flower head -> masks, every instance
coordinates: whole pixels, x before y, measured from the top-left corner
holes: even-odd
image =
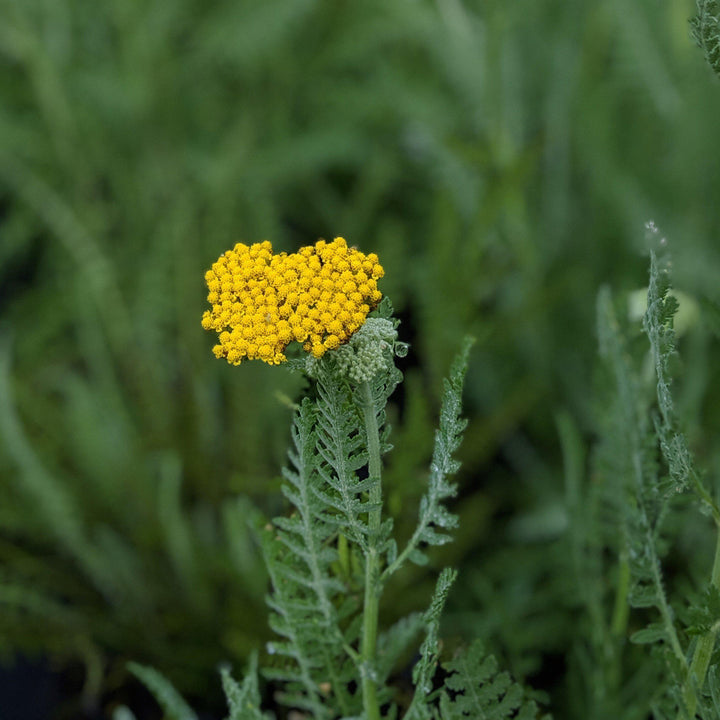
[[[342,237],[330,242],[321,240],[294,253],[273,254],[270,241],[248,245],[240,243],[219,257],[205,275],[211,309],[204,312],[202,320],[203,329],[217,331],[219,342],[213,349],[214,355],[236,365],[246,359],[259,359],[272,365],[285,362],[285,349],[293,341],[303,342],[303,348],[317,358],[342,345],[363,325],[371,308],[376,306],[382,296],[376,281],[385,274],[374,252],[367,255],[349,246]]]

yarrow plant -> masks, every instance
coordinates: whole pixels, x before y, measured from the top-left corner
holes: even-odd
[[[402,377],[393,360],[408,349],[399,339],[389,300],[382,297],[376,282],[385,274],[377,256],[349,247],[343,238],[320,242],[291,254],[273,255],[270,243],[242,244],[223,254],[205,275],[212,309],[203,314],[202,327],[220,334],[213,353],[234,365],[252,359],[303,371],[315,384],[314,396],[304,398],[296,411],[283,492],[293,512],[274,519],[262,533],[263,552],[272,587],[268,602],[271,628],[278,637],[267,647],[269,660],[261,673],[278,688],[274,696],[277,703],[315,718],[369,720],[398,717],[402,710],[407,720],[478,717],[536,717],[537,708],[476,642],[445,664],[446,686],[436,684],[440,615],[456,573],[449,569],[442,570],[428,611],[406,617],[384,630],[379,615],[381,597],[391,577],[407,563],[427,563],[426,548],[448,542],[458,519],[444,504],[457,492],[450,479],[460,466],[454,458],[467,422],[460,418],[462,389],[471,343],[467,338],[446,382],[427,487],[420,503],[417,527],[401,548],[393,536],[393,519],[383,517],[382,455],[389,450],[385,406]],[[238,685],[225,669],[222,678],[232,720],[258,720],[271,716],[261,711],[256,656],[244,681]],[[135,664],[133,670],[155,694],[170,718],[195,718],[194,714],[158,672]],[[413,652],[413,643],[422,634],[410,697],[402,700],[389,678]],[[306,355],[289,359],[286,353],[292,341],[301,344]]]

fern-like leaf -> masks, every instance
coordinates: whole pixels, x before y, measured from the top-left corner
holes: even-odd
[[[663,641],[671,650],[671,654],[679,664],[685,664],[685,658],[674,624],[674,616],[665,592],[659,551],[662,523],[668,504],[668,494],[661,492],[655,455],[655,437],[647,418],[649,414],[649,404],[643,393],[635,370],[632,365],[613,307],[609,291],[603,288],[598,298],[598,330],[600,338],[600,352],[609,367],[615,386],[615,391],[606,422],[607,429],[605,447],[600,448],[601,454],[610,459],[612,470],[617,476],[618,490],[626,496],[620,506],[620,529],[626,543],[632,582],[629,598],[630,604],[635,607],[655,607],[660,615],[660,625],[655,624],[632,637],[636,642]],[[654,312],[667,323],[666,307],[657,307]]]
[[[368,483],[358,480],[357,471],[368,463],[362,434],[356,431],[360,422],[348,382],[333,372],[329,372],[323,367],[317,376],[318,408],[317,434],[319,455],[323,458],[318,464],[318,472],[324,483],[316,491],[323,501],[340,512],[343,533],[364,550],[367,546],[367,524],[360,518],[371,508],[361,495],[370,489]]]
[[[486,656],[482,643],[478,639],[464,651],[457,654],[455,658],[442,665],[449,674],[445,681],[445,688],[440,696],[440,707],[442,720],[465,720],[469,718],[484,718],[488,720],[503,720],[509,718],[520,720],[529,720],[537,717],[538,709],[534,702],[526,699],[523,689],[519,684],[515,683],[507,672],[498,672],[498,666],[494,656]]]
[[[420,649],[420,658],[413,669],[413,681],[415,690],[411,704],[405,716],[405,720],[423,720],[434,717],[435,713],[430,704],[434,676],[437,668],[439,653],[439,631],[440,617],[451,588],[457,576],[457,570],[445,568],[439,576],[431,603],[423,618],[426,634]]]
[[[703,486],[701,479],[695,469],[695,465],[684,434],[679,430],[671,391],[670,360],[675,351],[675,334],[673,328],[673,319],[678,307],[677,300],[669,294],[671,287],[670,265],[667,256],[659,257],[651,250],[647,310],[643,319],[643,327],[649,339],[656,374],[658,410],[654,423],[662,454],[668,467],[668,477],[661,487],[664,493],[682,492],[691,487],[719,521],[720,511],[711,496]],[[649,231],[653,234],[657,233],[655,226],[649,223]]]
[[[691,19],[691,33],[694,40],[703,51],[706,59],[715,73],[720,77],[720,2],[716,0],[696,0],[697,14]]]
[[[257,671],[258,667],[257,654],[253,653],[250,659],[250,666],[241,685],[235,681],[227,667],[221,667],[221,676],[223,688],[227,701],[230,713],[227,720],[268,720],[270,716],[260,710],[260,696]]]
[[[329,472],[320,473],[320,469],[326,461],[318,451],[322,445],[317,432],[318,411],[314,403],[306,397],[297,412],[292,433],[293,448],[289,454],[291,467],[284,469],[285,483],[282,490],[296,511],[289,517],[275,518],[275,530],[266,535],[264,543],[265,558],[273,588],[268,604],[271,610],[270,626],[282,639],[270,645],[272,652],[286,660],[279,666],[264,671],[268,678],[285,683],[284,691],[277,696],[286,705],[312,712],[319,718],[350,714],[357,703],[348,686],[355,669],[348,651],[349,641],[341,632],[338,608],[344,585],[333,575],[332,568],[338,557],[334,546],[338,525],[343,523],[335,506],[327,501],[327,492],[321,489]]]
[[[689,608],[687,615],[688,625],[685,631],[690,635],[698,635],[710,632],[720,623],[720,592],[714,585],[710,585],[698,601]]]
[[[460,446],[467,421],[461,418],[463,384],[468,365],[469,353],[475,339],[466,337],[460,352],[454,361],[448,378],[444,380],[444,391],[441,408],[439,428],[436,433],[427,492],[421,497],[418,523],[414,532],[403,551],[395,558],[391,557],[383,576],[388,577],[408,560],[420,565],[428,561],[422,549],[423,545],[441,545],[452,539],[445,531],[456,527],[459,519],[445,507],[444,502],[456,494],[456,486],[449,478],[459,469],[460,463],[454,459],[454,454]]]

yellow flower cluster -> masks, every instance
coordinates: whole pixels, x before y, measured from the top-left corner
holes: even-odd
[[[219,343],[212,349],[215,355],[236,366],[244,359],[259,359],[274,366],[286,360],[284,352],[290,342],[297,341],[316,358],[346,342],[354,332],[362,326],[370,309],[376,305],[382,296],[376,281],[385,274],[374,252],[366,255],[354,248],[349,248],[342,237],[330,242],[320,240],[313,246],[302,247],[297,253],[273,255],[271,243],[267,241],[249,246],[239,243],[220,257],[204,275],[209,291],[207,298],[212,308],[203,314],[202,327],[219,333]]]

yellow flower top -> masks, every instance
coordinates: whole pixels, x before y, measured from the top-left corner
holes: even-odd
[[[205,275],[209,292],[207,298],[213,309],[204,312],[202,327],[218,332],[219,342],[213,349],[215,356],[236,365],[246,359],[259,359],[272,365],[286,361],[284,351],[293,340],[303,343],[303,348],[317,358],[345,343],[363,325],[370,310],[377,305],[382,295],[377,288],[377,280],[385,274],[374,252],[367,255],[349,246],[342,237],[330,242],[320,240],[313,246],[302,247],[297,253],[273,255],[271,243],[267,241],[248,246],[240,243],[219,257]]]

